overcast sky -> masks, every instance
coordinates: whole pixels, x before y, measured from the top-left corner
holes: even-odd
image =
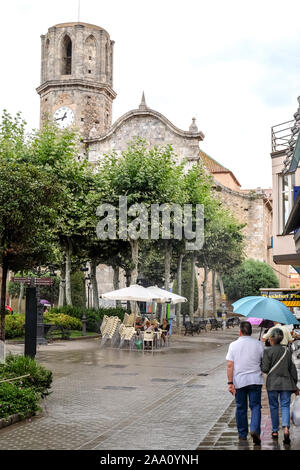
[[[107,30],[114,41],[114,88],[117,93],[113,109],[113,121],[129,110],[137,108],[144,89],[147,106],[162,113],[179,128],[187,130],[195,116],[198,127],[206,136],[201,148],[233,172],[244,188],[271,187],[271,126],[292,119],[298,105],[297,98],[300,93],[300,1],[252,0],[183,0],[81,0],[80,20],[98,25]],[[31,129],[39,126],[39,97],[35,90],[40,82],[40,35],[47,33],[48,28],[54,24],[78,20],[78,0],[12,0],[0,2],[1,85],[0,90],[0,106],[13,114],[20,110]]]

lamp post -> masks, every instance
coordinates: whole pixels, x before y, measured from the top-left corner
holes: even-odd
[[[86,286],[85,282],[89,279],[89,276],[86,277],[85,274],[88,270],[89,269],[85,266],[84,266],[80,268],[84,275],[83,278],[83,305],[82,324],[82,336],[86,336]]]
[[[53,283],[51,285],[51,307],[55,306],[54,305],[54,280],[53,278]],[[49,265],[50,277],[56,277],[56,274],[54,270],[54,268],[52,265],[50,267]]]
[[[40,302],[40,287],[38,284],[36,287],[37,313],[37,345],[43,344],[47,344],[47,342],[45,338],[44,327],[44,322],[43,313],[44,307]],[[37,278],[39,278],[41,274],[41,270],[40,266],[36,269],[32,271],[39,277]]]

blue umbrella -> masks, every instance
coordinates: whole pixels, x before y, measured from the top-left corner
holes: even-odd
[[[284,324],[300,324],[296,318],[290,311],[286,305],[279,301],[268,297],[256,296],[249,296],[238,300],[232,304],[234,308],[234,313],[238,313],[244,316],[249,317],[263,318],[263,319],[275,321]]]

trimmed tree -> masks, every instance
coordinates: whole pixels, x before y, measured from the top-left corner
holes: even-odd
[[[223,276],[224,289],[228,297],[232,300],[236,300],[243,297],[260,295],[259,289],[264,287],[275,288],[279,288],[279,282],[277,277],[271,267],[267,263],[251,259],[247,259],[239,266],[230,273]]]

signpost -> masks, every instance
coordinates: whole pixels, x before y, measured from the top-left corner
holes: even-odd
[[[13,277],[11,282],[22,283],[27,287],[26,292],[26,302],[25,325],[25,355],[34,358],[36,353],[36,345],[47,344],[44,333],[43,305],[40,302],[40,286],[53,286],[53,279],[44,277],[39,278],[31,277]]]

